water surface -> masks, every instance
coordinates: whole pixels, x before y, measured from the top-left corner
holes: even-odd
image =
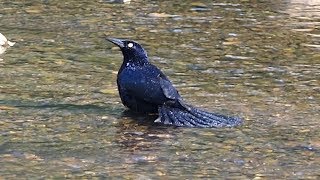
[[[320,106],[320,23],[319,4],[315,1],[278,1],[253,3],[248,1],[195,2],[191,1],[143,1],[135,0],[125,4],[114,1],[32,1],[24,2],[0,1],[0,32],[17,43],[7,51],[0,63],[0,178],[13,179],[21,178],[108,177],[143,179],[184,177],[189,178],[209,177],[243,179],[276,178],[319,178],[320,174]],[[104,40],[104,36],[130,38],[141,43],[147,50],[151,61],[158,66],[168,75],[185,99],[192,104],[210,111],[245,117],[244,126],[228,129],[206,129],[165,127],[152,124],[152,119],[126,112],[120,101],[116,87],[116,74],[123,58],[118,49]]]

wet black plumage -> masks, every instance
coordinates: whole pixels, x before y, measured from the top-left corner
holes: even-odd
[[[178,126],[195,127],[232,127],[241,124],[242,120],[237,117],[232,117],[200,110],[190,105],[186,104],[168,78],[154,65],[149,62],[147,54],[140,44],[134,41],[111,38],[106,39],[121,48],[124,58],[117,76],[117,83],[120,96],[122,103],[132,111],[144,113],[158,113],[159,117],[154,121],[157,122]]]

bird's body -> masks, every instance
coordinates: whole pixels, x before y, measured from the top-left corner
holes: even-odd
[[[142,65],[137,66],[130,63],[125,63],[127,64],[123,64],[118,74],[117,82],[120,95],[122,101],[124,105],[128,107],[128,108],[137,112],[148,113],[154,113],[158,111],[158,106],[162,104],[167,100],[163,93],[158,79],[158,75],[162,73],[158,68],[153,65],[149,63]]]
[[[108,38],[109,41],[119,46],[123,54],[124,59],[117,76],[117,83],[120,96],[122,103],[132,111],[143,113],[158,113],[160,117],[154,121],[165,124],[169,124],[177,126],[198,127],[228,127],[235,126],[242,123],[241,118],[232,117],[211,113],[197,109],[185,103],[168,78],[155,66],[149,62],[146,52],[139,44],[133,41],[116,39],[114,38]]]

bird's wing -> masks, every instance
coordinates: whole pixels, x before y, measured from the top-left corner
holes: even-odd
[[[162,104],[170,100],[174,100],[179,99],[180,96],[178,92],[174,87],[170,81],[156,66],[150,64],[144,68],[140,69],[127,69],[120,75],[119,82],[126,91],[131,95],[138,99],[143,100],[149,103],[158,104]]]
[[[158,77],[161,88],[164,94],[168,99],[175,100],[179,98],[180,96],[177,90],[176,90],[172,84],[165,75],[161,73]]]
[[[148,103],[157,104],[163,104],[167,99],[167,98],[164,94],[159,81],[158,76],[161,71],[155,67],[153,66],[148,66],[143,68],[136,67],[138,68],[125,68],[118,77],[118,83],[121,89],[122,89],[128,93],[126,94],[128,94],[136,99],[148,102]]]

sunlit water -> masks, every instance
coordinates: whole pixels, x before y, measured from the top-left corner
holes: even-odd
[[[102,1],[77,1],[0,1],[0,32],[17,43],[7,51],[0,63],[0,178],[112,177],[141,179],[182,177],[187,178],[207,177],[243,179],[276,178],[319,178],[320,174],[320,81],[320,3],[316,1],[278,1],[255,3],[247,1],[232,1],[196,3],[192,1],[142,1],[134,0],[123,5],[117,1]],[[236,128],[216,129],[179,128],[167,127],[152,124],[153,119],[127,113],[120,102],[116,86],[116,73],[121,64],[122,56],[118,49],[104,40],[105,35],[133,39],[144,45],[152,62],[158,66],[168,75],[185,99],[192,104],[210,111],[245,117],[244,125]]]

